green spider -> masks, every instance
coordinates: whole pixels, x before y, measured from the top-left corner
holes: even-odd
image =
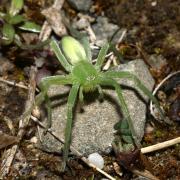
[[[128,124],[135,144],[139,147],[140,143],[136,135],[134,128],[126,103],[122,94],[122,90],[116,79],[121,78],[126,78],[135,81],[136,85],[154,102],[159,110],[161,115],[163,116],[163,113],[161,109],[157,100],[151,93],[141,82],[136,76],[128,72],[123,72],[111,71],[109,70],[105,72],[101,70],[104,60],[109,48],[109,44],[108,43],[102,47],[98,55],[96,63],[93,66],[90,46],[87,37],[83,36],[80,42],[69,35],[62,38],[61,44],[62,52],[56,40],[52,40],[50,44],[53,51],[56,55],[61,64],[64,68],[69,74],[65,75],[59,75],[43,78],[40,84],[41,93],[36,97],[35,104],[40,105],[44,100],[47,108],[48,116],[48,127],[52,126],[51,125],[51,105],[50,100],[48,96],[48,88],[52,85],[72,85],[68,98],[67,103],[67,122],[65,132],[65,141],[63,153],[63,165],[62,169],[64,170],[65,166],[68,156],[71,140],[72,125],[73,115],[73,110],[78,94],[79,96],[79,100],[83,103],[83,93],[91,91],[98,90],[100,95],[102,95],[102,88],[100,87],[106,86],[113,87],[117,94],[121,108],[122,113]]]

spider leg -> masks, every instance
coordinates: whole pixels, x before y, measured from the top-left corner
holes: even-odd
[[[64,67],[66,71],[70,72],[72,68],[72,67],[63,54],[56,40],[52,39],[52,40],[50,44],[50,45],[52,49],[56,55],[56,56],[60,62],[63,67]]]
[[[99,94],[99,100],[103,100],[104,96],[103,91],[100,85],[97,86],[97,87]]]
[[[126,78],[131,80],[135,82],[137,87],[147,96],[149,97],[156,106],[158,108],[160,115],[162,119],[165,119],[165,116],[163,111],[160,106],[158,101],[149,90],[146,86],[143,85],[143,84],[136,76],[129,72],[124,71],[124,72],[108,71],[110,72],[105,72],[105,74],[104,72],[105,76],[112,78],[124,78],[122,79]]]
[[[95,66],[95,67],[99,72],[100,70],[102,65],[105,59],[105,57],[109,48],[109,44],[108,43],[104,45],[101,49],[98,55],[97,60]]]
[[[84,87],[80,86],[79,91],[79,101],[78,106],[78,110],[80,113],[83,108],[84,100],[83,88]]]
[[[89,41],[87,36],[82,35],[81,39],[80,37],[80,42],[81,42],[85,50],[87,57],[88,60],[91,64],[92,56],[90,46]]]
[[[47,92],[45,95],[45,101],[47,112],[48,117],[47,118],[47,123],[46,128],[44,132],[46,134],[48,129],[51,128],[52,122],[52,111],[50,97],[49,99]]]
[[[80,86],[79,91],[79,99],[81,104],[83,104],[84,101],[83,88],[84,87]]]
[[[72,126],[73,110],[73,109],[75,105],[76,100],[79,88],[79,85],[78,84],[74,84],[71,89],[68,97],[67,106],[67,120],[65,132],[65,141],[63,153],[63,157],[62,168],[61,170],[64,171],[65,169],[66,163],[68,156],[70,145],[71,140]]]
[[[132,136],[137,147],[140,147],[141,145],[136,134],[130,114],[126,103],[123,96],[121,87],[120,86],[116,81],[110,78],[105,77],[101,79],[100,84],[102,85],[109,86],[113,86],[115,89],[116,93],[117,93],[120,104],[124,119],[126,119],[128,123],[129,127],[131,131]]]
[[[47,110],[48,115],[47,122],[47,126],[45,132],[45,134],[50,127],[51,127],[52,117],[52,111],[50,99],[48,96],[47,92],[49,87],[52,85],[60,85],[71,84],[71,77],[69,76],[63,76],[57,75],[59,76],[52,76],[41,79],[43,80],[41,81],[39,86],[41,90],[41,93],[37,95],[35,101],[35,105],[38,106],[44,101],[45,101],[45,103]]]

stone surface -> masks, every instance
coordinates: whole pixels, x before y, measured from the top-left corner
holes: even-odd
[[[147,60],[151,67],[154,71],[161,71],[163,67],[164,68],[167,64],[167,60],[161,55],[155,54],[153,54],[148,57],[150,58],[147,58]]]
[[[116,93],[113,89],[109,90],[105,89],[104,90],[105,95],[103,103],[98,101],[98,94],[96,93],[85,94],[85,103],[83,107],[84,111],[79,113],[77,104],[76,108],[75,115],[73,122],[72,145],[83,154],[89,154],[95,152],[106,151],[107,147],[108,149],[114,137],[114,124],[118,122],[121,118],[120,106],[118,105],[118,101]],[[66,109],[67,105],[66,102],[69,90],[70,87],[56,86],[49,89],[49,94],[52,98],[53,108],[52,121],[53,119],[52,129],[59,137],[64,138],[64,131],[66,120]],[[137,97],[137,92],[132,88],[123,89],[123,93],[129,108],[130,114],[134,122],[134,127],[139,139],[142,139],[144,132],[144,127],[146,119],[146,106],[142,100],[138,95]],[[145,85],[151,90],[154,84],[154,81],[151,76],[145,64],[142,60],[135,60],[116,68],[119,70],[129,71],[136,75],[140,78]],[[42,142],[42,147],[48,151],[57,152],[61,152],[62,144],[55,139],[49,134],[45,135],[42,134],[41,138]],[[120,83],[126,86],[130,87],[134,87],[134,82],[130,81],[126,79],[127,80],[121,80]],[[145,100],[149,99],[146,96]]]
[[[89,155],[88,158],[89,162],[93,164],[100,169],[103,169],[104,165],[104,160],[102,156],[98,153],[93,153]]]
[[[101,16],[100,16],[96,19],[96,23],[92,25],[92,28],[95,34],[97,39],[96,38],[96,43],[98,46],[102,46],[107,42],[113,37],[112,41],[115,42],[117,42],[120,37],[122,33],[123,29],[122,30],[118,30],[120,29],[118,25],[114,24],[109,22],[108,18]],[[116,34],[114,37],[115,32]]]
[[[93,0],[67,0],[70,5],[75,9],[79,11],[88,11],[90,8],[93,2],[91,1]]]

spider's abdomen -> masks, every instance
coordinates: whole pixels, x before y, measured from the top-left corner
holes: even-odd
[[[98,73],[96,69],[95,69],[93,65],[86,61],[82,61],[80,62],[76,65],[74,67],[72,71],[72,73],[74,81],[78,82],[83,88],[84,91],[91,91],[95,89],[98,83]]]

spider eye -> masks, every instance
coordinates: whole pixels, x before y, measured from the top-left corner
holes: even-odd
[[[84,47],[80,44],[81,43],[72,37],[70,36],[66,36],[62,39],[61,44],[62,42],[62,48],[65,55],[69,62],[73,65],[77,64],[78,62],[86,60],[87,58]]]

